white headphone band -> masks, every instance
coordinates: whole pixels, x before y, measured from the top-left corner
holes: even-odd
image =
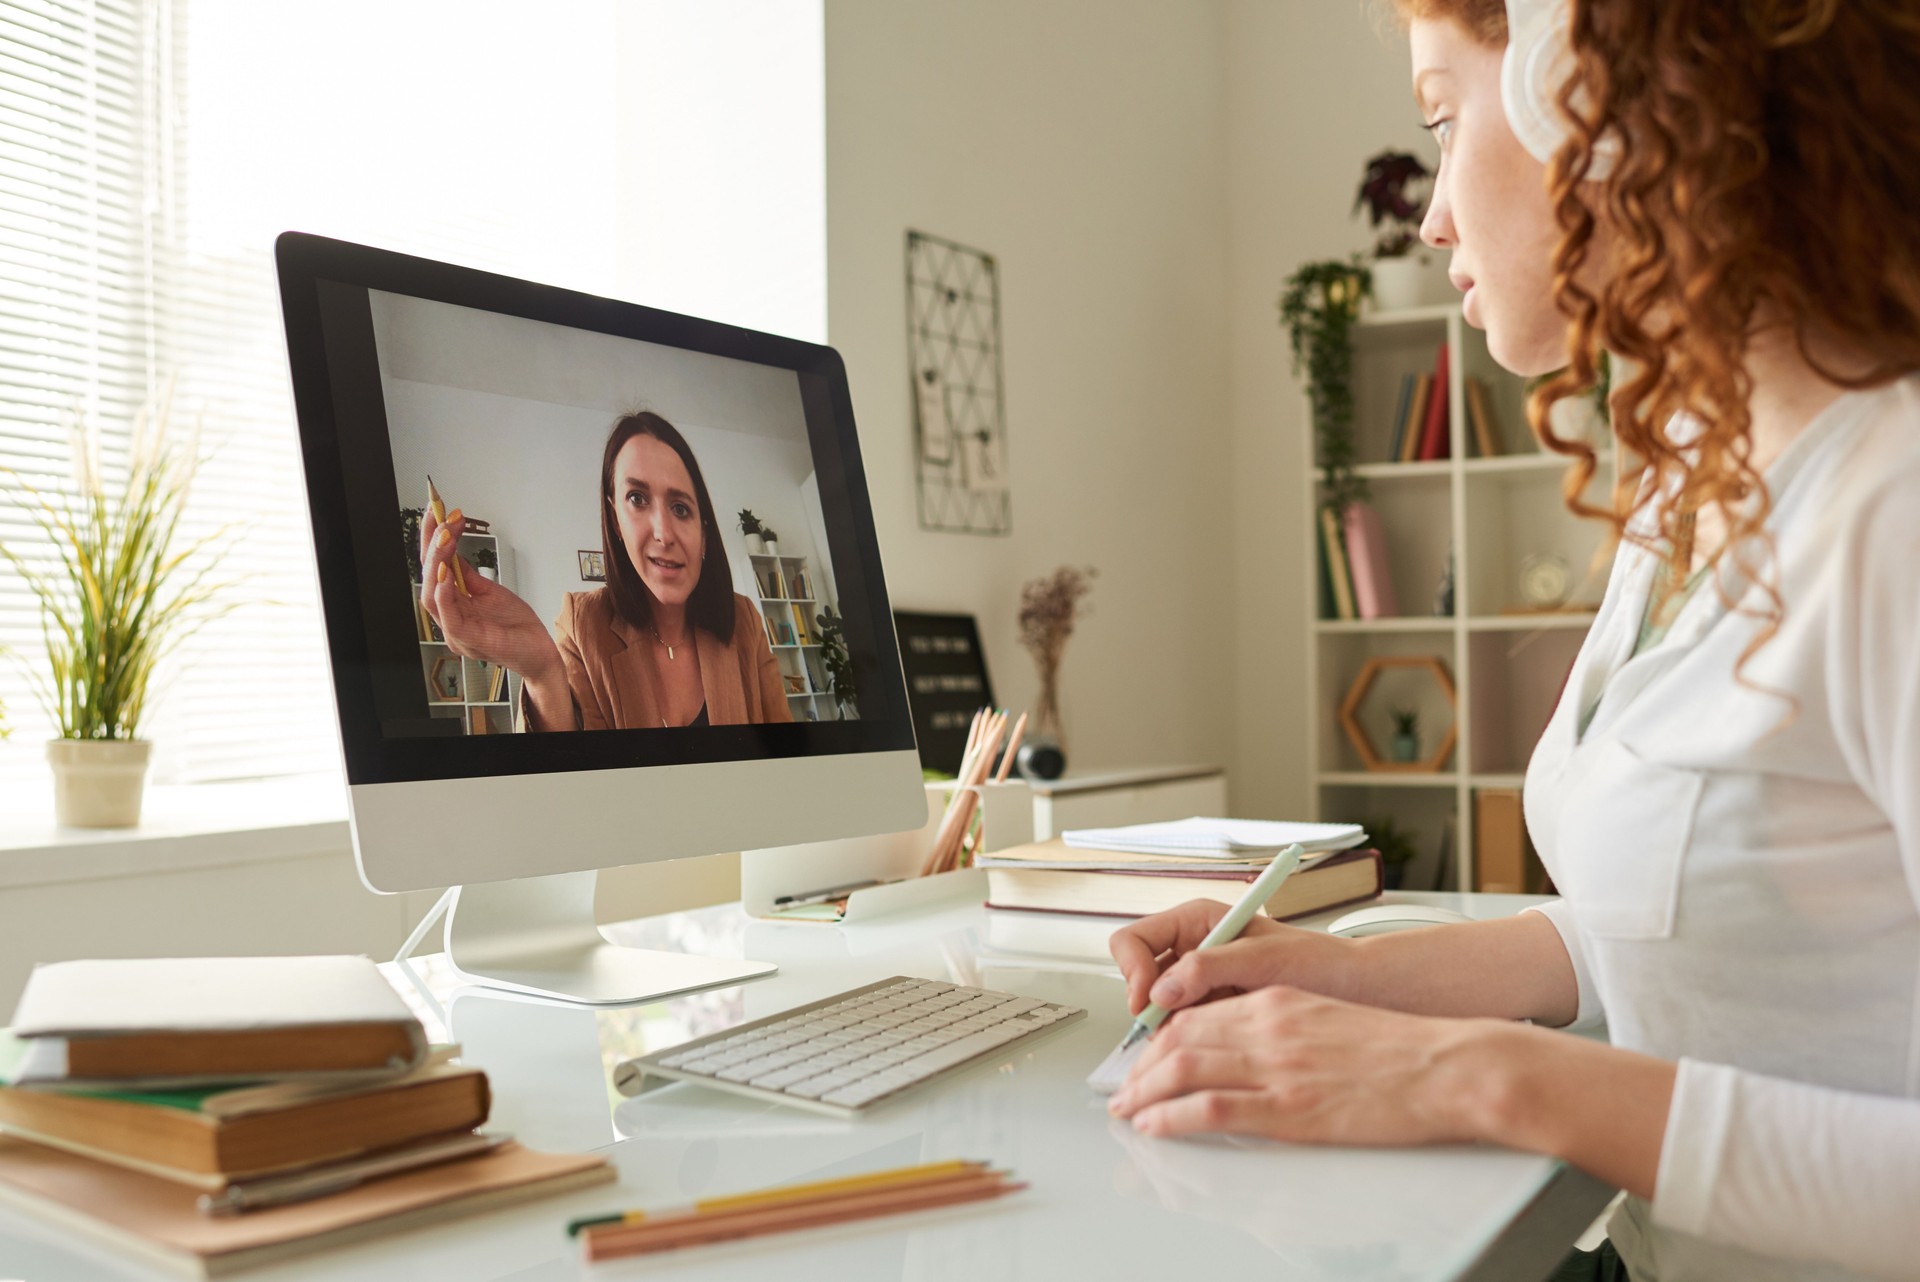
[[[1560,146],[1571,136],[1571,129],[1554,100],[1575,71],[1570,39],[1571,0],[1507,0],[1508,44],[1503,58],[1501,84],[1503,105],[1513,132],[1528,152],[1543,164],[1549,164]],[[1587,176],[1592,182],[1607,178],[1619,157],[1621,145],[1618,135],[1609,131],[1597,141]]]

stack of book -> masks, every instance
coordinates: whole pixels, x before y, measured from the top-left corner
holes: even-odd
[[[1374,897],[1383,889],[1383,865],[1378,851],[1360,848],[1367,836],[1358,826],[1197,819],[1116,829],[1070,831],[1056,840],[1002,849],[977,861],[987,872],[989,909],[1134,918],[1164,911],[1194,898],[1233,904],[1283,847],[1298,842],[1309,852],[1262,910],[1277,921],[1306,916]]]
[[[375,1232],[613,1178],[600,1159],[538,1155],[482,1130],[492,1103],[485,1073],[454,1061],[453,1047],[430,1048],[421,1025],[369,960],[357,956],[64,962],[35,969],[0,1051],[0,1201],[194,1275],[209,1276]]]

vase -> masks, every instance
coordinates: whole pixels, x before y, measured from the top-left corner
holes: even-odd
[[[1022,778],[1033,780],[1057,780],[1064,772],[1066,761],[1064,751],[1055,739],[1045,734],[1028,733],[1024,736],[1015,757],[1015,768]]]
[[[56,823],[65,827],[99,828],[132,827],[139,823],[151,742],[140,740],[123,741],[56,739],[47,744],[47,756],[54,775]]]
[[[750,555],[766,555],[766,544],[762,535],[756,532],[745,534],[746,547]]]
[[[1391,741],[1390,756],[1395,763],[1413,763],[1420,759],[1418,735],[1411,733],[1397,733]]]

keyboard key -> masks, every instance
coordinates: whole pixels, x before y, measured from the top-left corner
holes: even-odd
[[[974,1033],[905,1062],[899,1067],[918,1076],[924,1076],[964,1062],[985,1051],[997,1049],[1002,1043],[988,1033]]]

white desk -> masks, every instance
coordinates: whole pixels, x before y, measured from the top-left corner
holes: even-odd
[[[491,1074],[495,1123],[535,1148],[605,1149],[620,1167],[620,1184],[357,1245],[241,1276],[264,1280],[347,1280],[633,1278],[1021,1281],[1172,1279],[1191,1276],[1203,1262],[1209,1276],[1396,1281],[1466,1278],[1519,1282],[1544,1276],[1606,1203],[1612,1191],[1556,1161],[1487,1148],[1345,1150],[1226,1140],[1148,1141],[1111,1119],[1082,1083],[1126,1025],[1118,979],[1089,964],[1052,970],[983,956],[985,910],[972,908],[849,930],[756,922],[731,906],[624,924],[612,932],[623,942],[688,946],[778,961],[783,970],[768,980],[657,1005],[595,1012],[452,993],[437,955],[420,967],[472,1059]],[[1089,1018],[1038,1045],[856,1122],[845,1122],[682,1085],[626,1101],[607,1086],[616,1060],[896,973],[954,980],[1086,1006]],[[1030,1190],[992,1204],[585,1267],[561,1233],[567,1217],[623,1206],[678,1200],[787,1181],[955,1157],[992,1159],[1031,1183]],[[163,1276],[77,1245],[10,1212],[0,1212],[0,1278],[53,1282],[114,1282]],[[1530,897],[1405,894],[1389,898],[1444,904],[1490,918],[1516,910]]]

